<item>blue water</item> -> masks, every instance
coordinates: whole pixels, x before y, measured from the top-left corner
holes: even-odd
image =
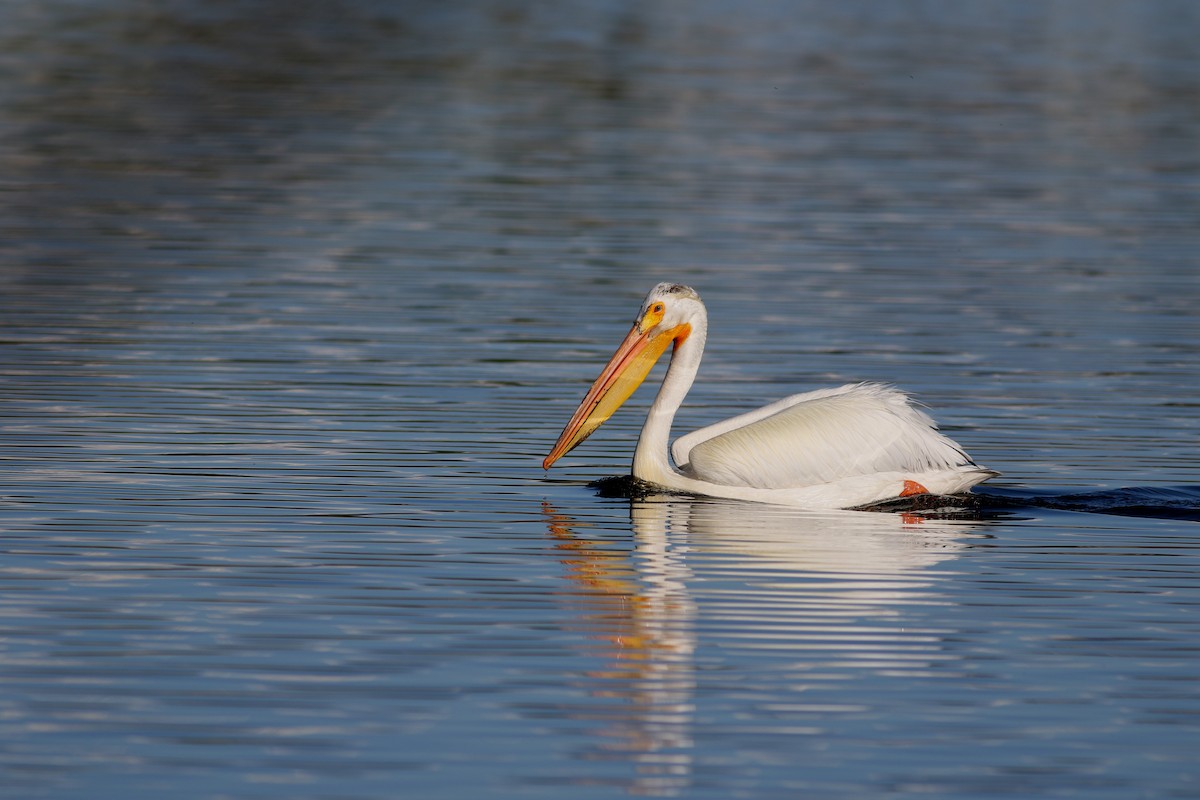
[[[1200,354],[1200,14],[1191,3],[554,3],[69,2],[0,7],[0,796],[13,798],[944,797],[1184,798],[1200,796],[1200,470],[1196,378]],[[710,346],[679,423],[682,432],[798,391],[860,380],[887,380],[912,392],[977,461],[1003,474],[960,505],[820,513],[630,491],[626,476],[649,390],[547,473],[539,463],[655,282],[693,284],[710,308]]]

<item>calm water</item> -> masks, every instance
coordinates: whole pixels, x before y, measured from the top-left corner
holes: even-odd
[[[350,3],[53,1],[0,7],[0,796],[16,798],[992,797],[1200,798],[1200,400],[1200,12],[1193,3],[643,3]],[[653,283],[690,282],[710,305],[711,346],[679,423],[686,430],[796,391],[868,378],[909,388],[980,462],[1001,471],[977,520],[794,510],[686,498],[605,496],[587,483],[626,472],[649,391],[547,475],[539,463]]]

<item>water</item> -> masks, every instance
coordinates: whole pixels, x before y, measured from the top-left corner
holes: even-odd
[[[83,3],[58,1],[0,9],[0,439],[0,796],[19,798],[755,797],[1200,797],[1200,622],[1196,369],[1200,348],[1200,65],[1191,3],[824,4],[426,3]],[[653,283],[687,281],[708,301],[712,331],[700,377],[679,419],[683,431],[797,391],[855,380],[890,380],[915,393],[979,462],[1004,473],[969,518],[794,510],[596,490],[591,480],[626,474],[649,391],[547,474],[539,463]]]

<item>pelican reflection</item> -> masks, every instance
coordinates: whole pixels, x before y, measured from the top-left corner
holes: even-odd
[[[940,576],[932,568],[956,556],[974,530],[973,525],[898,515],[835,511],[810,511],[725,500],[661,495],[630,500],[631,549],[622,529],[599,530],[545,505],[546,520],[571,590],[562,594],[604,666],[587,674],[589,697],[621,702],[603,714],[587,713],[603,720],[600,751],[608,758],[627,758],[635,768],[629,791],[666,797],[692,784],[691,742],[701,675],[728,676],[738,653],[769,655],[772,667],[809,681],[818,695],[822,681],[843,680],[863,674],[936,674],[954,659],[942,645],[950,631],[928,623],[927,611],[913,617],[913,610],[942,602],[935,588]],[[804,730],[819,733],[821,715],[809,715]]]

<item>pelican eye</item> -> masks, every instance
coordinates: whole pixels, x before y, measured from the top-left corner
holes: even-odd
[[[658,325],[662,322],[665,310],[665,304],[661,302],[656,302],[648,306],[638,322],[638,326],[641,331],[646,331]]]

